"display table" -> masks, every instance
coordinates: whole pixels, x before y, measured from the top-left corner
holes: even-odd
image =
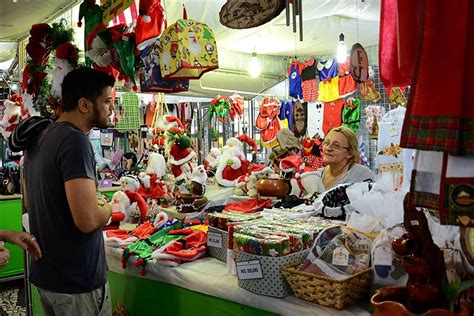
[[[146,315],[138,311],[150,311],[146,314],[153,314],[152,310],[159,312],[162,305],[177,306],[174,315],[217,315],[232,314],[255,315],[256,309],[259,315],[268,315],[272,313],[284,315],[369,315],[369,312],[356,305],[347,310],[339,311],[301,300],[292,295],[282,299],[275,298],[254,294],[238,287],[236,277],[227,274],[226,264],[214,258],[209,257],[175,267],[168,267],[152,263],[147,264],[145,277],[139,276],[139,270],[129,262],[125,270],[121,265],[121,250],[106,247],[106,255],[110,273],[109,278],[113,303],[121,302],[132,315]],[[140,297],[143,293],[139,288],[145,288],[158,295],[150,295],[146,298]],[[160,297],[160,293],[167,293],[164,300]],[[234,309],[241,304],[241,308]]]
[[[22,229],[21,219],[22,219],[21,213],[22,209],[21,204],[21,194],[15,194],[13,195],[0,195],[0,230],[8,230],[21,231]],[[10,253],[9,263],[4,267],[0,269],[0,281],[5,281],[14,278],[21,278],[24,270],[24,251],[18,246],[7,243],[5,245]]]

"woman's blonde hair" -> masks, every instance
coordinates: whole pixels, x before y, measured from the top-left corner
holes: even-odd
[[[349,128],[344,126],[342,126],[335,128],[331,129],[326,138],[329,138],[330,135],[336,132],[338,132],[344,135],[348,141],[349,145],[347,150],[352,154],[352,157],[348,160],[352,163],[359,163],[360,159],[358,147],[358,141],[355,133]]]

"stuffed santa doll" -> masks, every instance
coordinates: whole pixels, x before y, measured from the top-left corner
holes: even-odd
[[[119,222],[144,222],[146,218],[147,214],[147,205],[143,197],[137,193],[129,190],[119,191],[115,192],[112,198],[111,204],[112,208],[112,215],[110,221],[111,224]]]
[[[4,101],[4,115],[0,124],[2,135],[5,140],[7,140],[20,121],[22,100],[21,96],[17,94],[10,96],[10,98]]]
[[[208,172],[209,173],[215,173],[217,166],[218,160],[221,153],[219,149],[215,147],[214,147],[212,148],[211,148],[208,154],[204,160],[204,167]]]
[[[148,46],[154,43],[161,34],[166,27],[166,22],[164,14],[164,10],[161,4],[160,0],[140,0],[139,7],[139,15],[137,19],[135,28],[136,38],[135,38],[137,49],[142,50]]]
[[[203,165],[198,165],[194,170],[192,174],[190,193],[194,195],[198,195],[201,196],[205,195],[206,190],[206,186],[207,174],[205,169]]]
[[[170,127],[167,131],[166,135],[169,148],[168,152],[169,158],[168,163],[170,164],[170,168],[175,178],[177,188],[180,189],[181,193],[188,193],[185,185],[188,183],[192,176],[193,167],[191,163],[192,159],[196,157],[196,153],[191,149],[191,140],[185,132],[184,126],[178,118],[171,116],[167,116],[166,119],[168,123],[176,122],[179,126]]]
[[[148,160],[148,164],[145,172],[141,172],[138,177],[141,181],[141,184],[137,191],[138,193],[146,199],[158,199],[162,198],[165,194],[164,185],[161,180],[164,176],[167,168],[166,163],[164,158],[161,154],[155,153],[151,153]]]
[[[61,88],[64,77],[71,71],[77,67],[78,57],[78,49],[71,43],[67,42],[59,45],[56,49],[55,68],[51,71],[52,76],[51,95],[55,98],[61,98],[62,94],[61,93],[62,89]]]
[[[308,198],[316,192],[317,184],[318,183],[317,178],[318,177],[316,169],[311,168],[306,166],[302,159],[301,155],[294,155],[283,158],[280,162],[280,169],[283,174],[285,179],[290,179],[291,189],[291,194],[301,198]]]
[[[244,142],[252,146],[255,152],[258,150],[257,145],[253,139],[246,135],[241,135],[238,137],[229,139],[224,147],[217,164],[216,174],[217,183],[222,186],[229,187],[235,186],[236,182],[235,180],[241,176],[246,174],[250,163],[246,158],[244,150]]]

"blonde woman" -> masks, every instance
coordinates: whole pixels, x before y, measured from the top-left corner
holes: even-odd
[[[323,143],[323,160],[326,165],[324,168],[318,169],[317,186],[317,192],[323,192],[336,186],[343,183],[353,183],[371,180],[375,180],[375,175],[368,167],[359,164],[359,157],[357,137],[351,129],[342,126],[337,128],[332,129],[326,136]]]

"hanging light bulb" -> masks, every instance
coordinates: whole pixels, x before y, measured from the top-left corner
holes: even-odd
[[[346,61],[347,55],[347,49],[346,45],[344,41],[344,35],[342,32],[339,36],[339,41],[337,47],[336,56],[338,63],[343,63]]]
[[[249,75],[253,78],[257,78],[260,75],[261,71],[261,66],[259,61],[257,58],[257,54],[255,51],[252,53],[252,57],[250,61],[248,71]]]

